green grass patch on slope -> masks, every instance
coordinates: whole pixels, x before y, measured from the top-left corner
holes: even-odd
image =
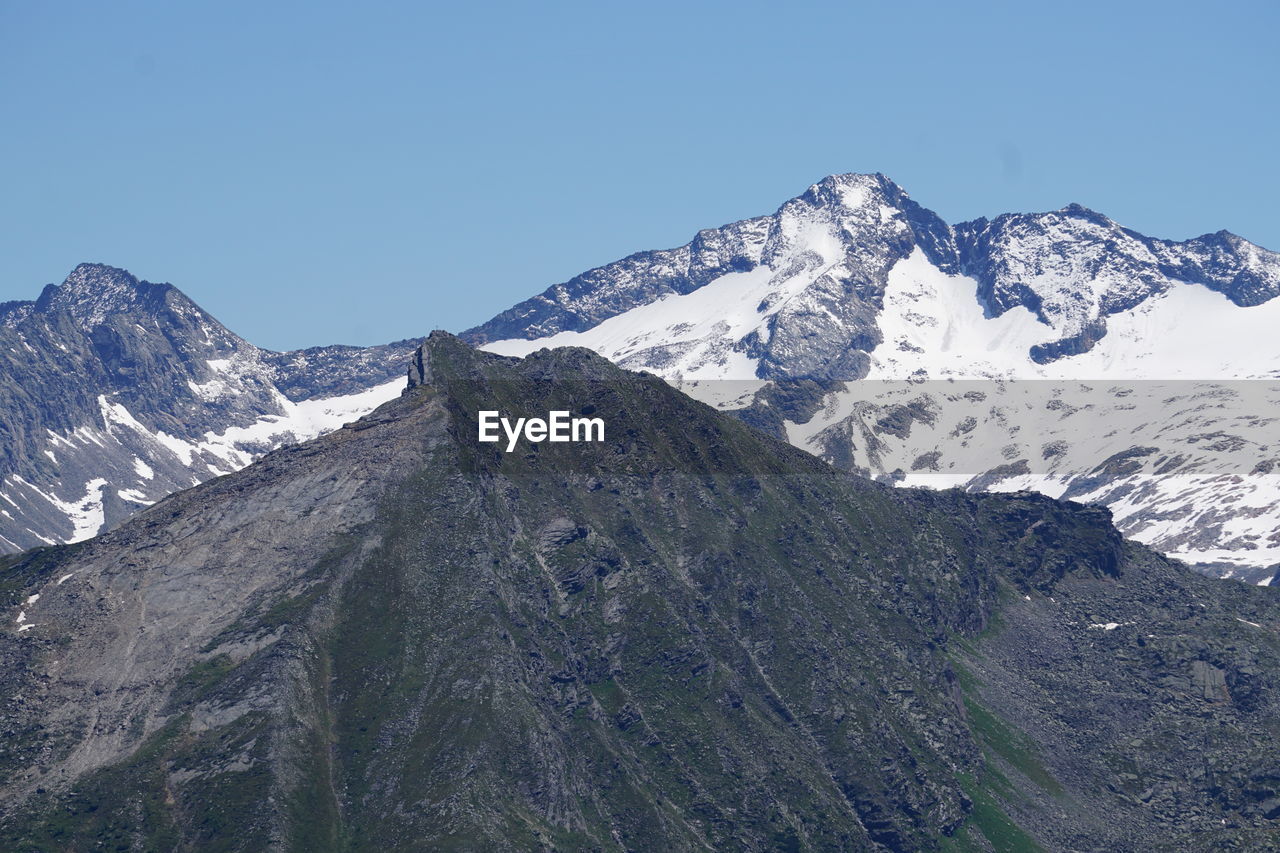
[[[1035,753],[1033,745],[1027,737],[1014,729],[966,695],[964,699],[972,729],[984,747],[995,753],[1045,791],[1057,796],[1064,794],[1063,788],[1044,766]]]
[[[970,797],[973,803],[970,819],[970,826],[979,830],[997,853],[1021,853],[1042,850],[1040,846],[1007,815],[993,796],[969,774],[960,774],[961,786]]]

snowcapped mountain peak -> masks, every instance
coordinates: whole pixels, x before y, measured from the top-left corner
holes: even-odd
[[[811,186],[801,195],[784,203],[777,212],[777,217],[800,217],[815,218],[842,225],[849,225],[849,236],[855,236],[859,227],[889,225],[895,228],[902,228],[902,221],[894,222],[894,217],[913,205],[907,193],[891,180],[882,174],[847,173],[827,176]]]
[[[1240,307],[1261,305],[1280,294],[1280,256],[1225,231],[1180,242],[1149,238],[1077,203],[1053,212],[1034,214],[1007,214],[990,221],[982,219],[954,226],[962,271],[979,282],[977,294],[991,316],[999,316],[1014,307],[1025,307],[1054,332],[1051,339],[1030,348],[1032,362],[1043,364],[1088,353],[1108,334],[1109,319],[1132,311],[1188,283],[1219,292]]]
[[[1086,351],[1105,333],[1105,316],[1129,309],[1168,288],[1170,282],[1148,240],[1102,215],[1075,204],[1043,214],[1007,214],[989,222],[982,220],[961,224],[956,229],[964,271],[979,281],[979,295],[991,314],[998,316],[1016,306],[1026,307],[1055,332],[1058,339],[1031,352],[1034,360],[1042,363]]]
[[[0,304],[0,401],[6,401],[0,446],[0,553],[91,536],[173,491],[244,466],[267,450],[336,428],[397,394],[404,386],[403,371],[416,340],[369,348],[334,346],[284,353],[265,351],[238,337],[172,285],[141,281],[125,270],[101,264],[81,264],[59,285],[46,286],[38,300]]]
[[[137,287],[139,280],[126,269],[100,263],[83,262],[77,265],[64,281],[63,288],[69,290],[86,289],[90,290],[110,285]]]
[[[834,208],[841,208],[852,211],[861,209],[902,191],[890,180],[882,174],[845,173],[829,175],[809,187],[805,194],[794,200]]]
[[[954,272],[956,247],[949,227],[881,174],[828,175],[771,214],[700,232],[691,243],[675,249],[640,253],[553,287],[464,334],[470,341],[511,355],[524,354],[536,339],[543,345],[584,345],[605,353],[625,366],[643,367],[667,375],[706,378],[769,378],[781,376],[860,378],[868,368],[866,353],[880,342],[876,321],[890,268],[917,248],[942,269]]]
[[[778,271],[797,264],[809,267],[830,266],[839,262],[849,246],[850,241],[875,237],[865,231],[878,228],[892,217],[894,210],[886,203],[878,187],[861,176],[828,177],[812,187],[804,194],[783,204],[776,214],[763,249],[761,262]]]
[[[1109,218],[1102,214],[1077,202],[1071,202],[1055,211],[1058,213],[1089,219],[1099,219],[1111,222]]]
[[[35,312],[68,311],[86,327],[100,325],[108,316],[131,311],[146,299],[170,289],[168,285],[156,285],[140,281],[126,270],[98,263],[80,263],[67,277],[61,285],[48,285],[33,306]]]
[[[1172,304],[1206,303],[1205,330],[1224,328],[1212,290],[1239,307],[1260,306],[1280,294],[1280,256],[1225,231],[1179,242],[1149,238],[1077,202],[1048,212],[1007,214],[949,225],[881,173],[825,176],[771,214],[700,232],[691,243],[676,249],[639,253],[556,286],[463,334],[472,343],[517,356],[543,345],[583,344],[626,366],[684,378],[806,378],[848,380],[913,364],[912,372],[945,363],[949,374],[1044,376],[1046,366],[1060,362],[1053,373],[1100,365],[1131,378],[1166,362],[1136,348],[1140,327],[1193,328],[1196,322],[1171,319]],[[1000,350],[1000,357],[964,363],[952,348],[961,340],[971,353]],[[1225,351],[1210,372],[1216,377],[1239,358]],[[913,305],[932,293],[929,311]],[[1142,363],[1117,362],[1121,351]],[[888,294],[893,270],[901,286]],[[1081,358],[1109,340],[1097,357]],[[1273,374],[1269,360],[1260,373]]]
[[[845,468],[914,484],[1009,489],[1025,488],[1109,505],[1123,531],[1178,557],[1257,579],[1274,577],[1280,549],[1276,420],[1264,416],[1277,405],[1280,373],[1280,256],[1224,230],[1181,242],[1149,238],[1078,202],[1047,212],[1007,214],[949,225],[881,174],[827,175],[771,214],[703,232],[680,249],[637,254],[555,286],[466,334],[469,341],[505,355],[524,355],[546,346],[582,345],[628,368],[656,372],[720,407],[740,408],[748,422],[779,430],[792,442]],[[707,382],[707,380],[821,380],[816,383]]]

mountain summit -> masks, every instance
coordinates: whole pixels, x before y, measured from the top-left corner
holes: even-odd
[[[59,285],[47,285],[37,300],[0,304],[0,552],[83,539],[115,525],[134,512],[176,490],[239,468],[266,450],[337,427],[400,392],[405,361],[416,341],[377,347],[331,347],[287,353],[264,351],[233,334],[172,285],[141,281],[122,268],[82,263]]]
[[[60,285],[47,285],[31,310],[38,313],[50,313],[56,311],[67,311],[87,328],[101,325],[109,315],[127,312],[135,308],[141,303],[163,300],[166,294],[173,289],[171,285],[142,282],[125,270],[100,264],[83,263],[77,266]]]
[[[514,355],[549,343],[586,345],[622,364],[684,379],[859,379],[871,373],[901,379],[924,367],[932,376],[1055,376],[1076,372],[1070,362],[1047,372],[1040,367],[1092,351],[1107,337],[1109,322],[1192,286],[1225,296],[1210,324],[1234,316],[1228,306],[1259,306],[1280,294],[1280,255],[1223,232],[1180,242],[1145,237],[1077,204],[1040,214],[1011,214],[949,226],[881,174],[828,176],[771,214],[704,231],[678,249],[642,252],[555,286],[463,334],[468,341]],[[896,325],[918,326],[919,320],[893,306],[896,293],[914,286],[927,286],[931,298],[972,316],[972,336],[984,346],[964,349],[941,337],[920,357],[894,360]],[[1280,368],[1280,354],[1265,350],[1251,362],[1234,365],[1246,376]],[[1013,336],[997,320],[1013,310],[1026,313]],[[1139,367],[1125,376],[1164,379]],[[1112,361],[1131,361],[1122,342]],[[926,369],[930,360],[948,362],[944,368]]]
[[[575,343],[574,336],[618,362],[687,378],[737,378],[809,375],[857,377],[866,373],[866,355],[880,340],[875,321],[877,296],[893,263],[918,245],[944,263],[950,239],[945,223],[910,200],[902,190],[882,175],[847,175],[828,177],[771,215],[700,232],[689,244],[676,249],[636,254],[552,288],[464,334],[464,338],[502,352],[528,349],[516,341]]]

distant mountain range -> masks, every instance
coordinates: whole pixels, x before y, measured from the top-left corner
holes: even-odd
[[[0,552],[81,540],[109,528],[169,493],[241,468],[263,452],[334,429],[399,393],[415,340],[367,348],[335,346],[280,353],[263,350],[234,335],[172,285],[141,282],[123,270],[97,264],[80,264],[61,285],[48,285],[36,301],[0,303]]]
[[[1280,256],[1224,231],[1180,242],[1145,237],[1081,206],[949,225],[882,175],[827,177],[771,214],[700,232],[684,247],[636,254],[559,284],[463,334],[465,340],[499,354],[521,355],[550,346],[583,345],[627,368],[652,371],[699,397],[850,471],[901,484],[1006,491],[1025,489],[1108,505],[1124,533],[1213,574],[1269,583],[1280,565],[1280,421],[1270,415],[1280,403]],[[109,527],[161,496],[240,467],[269,449],[330,430],[398,393],[412,340],[373,348],[333,347],[282,353],[266,352],[233,335],[173,287],[139,282],[121,270],[84,264],[34,301],[0,305],[0,551],[80,539]]]
[[[621,364],[684,379],[902,379],[924,372],[933,377],[1066,377],[1241,379],[1280,376],[1280,345],[1256,339],[1246,348],[1229,332],[1237,322],[1261,330],[1280,317],[1280,303],[1267,305],[1280,291],[1280,256],[1224,231],[1179,243],[1145,237],[1077,204],[1044,214],[1011,214],[950,226],[883,175],[840,175],[826,178],[773,214],[699,232],[691,242],[676,249],[638,253],[555,286],[463,334],[464,339],[507,354],[549,345],[585,344]],[[1167,340],[1165,327],[1201,331],[1199,338]],[[1172,359],[1191,347],[1195,358]]]
[[[1270,850],[1280,815],[1280,591],[1208,579],[1117,535],[1106,510],[1042,497],[893,488],[845,473],[689,398],[653,375],[627,373],[585,349],[557,349],[516,360],[479,352],[448,335],[432,334],[417,353],[405,393],[344,429],[270,454],[244,470],[171,496],[95,540],[0,559],[0,848],[7,850],[744,850],[749,851]],[[609,426],[603,443],[526,443],[512,454],[476,440],[477,411],[595,413]]]
[[[1273,417],[1280,400],[1280,256],[1225,231],[1181,242],[1145,237],[1077,204],[1042,214],[1012,214],[950,226],[881,174],[828,176],[769,215],[703,231],[680,248],[639,253],[554,286],[462,335],[492,352],[518,356],[548,346],[583,345],[628,368],[652,371],[843,468],[906,484],[1006,490],[1030,489],[1109,505],[1124,533],[1214,573],[1268,583],[1280,562],[1280,422]]]

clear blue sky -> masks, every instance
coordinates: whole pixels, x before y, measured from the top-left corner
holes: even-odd
[[[770,211],[826,173],[883,171],[949,221],[1083,203],[1145,233],[1178,239],[1224,228],[1279,250],[1280,4],[1274,3],[631,3],[59,3],[0,0],[0,300],[31,297],[83,260],[103,261],[182,288],[234,330],[263,347],[288,348],[331,342],[376,343],[442,328],[459,331],[559,280],[638,250],[682,244],[698,229]]]

